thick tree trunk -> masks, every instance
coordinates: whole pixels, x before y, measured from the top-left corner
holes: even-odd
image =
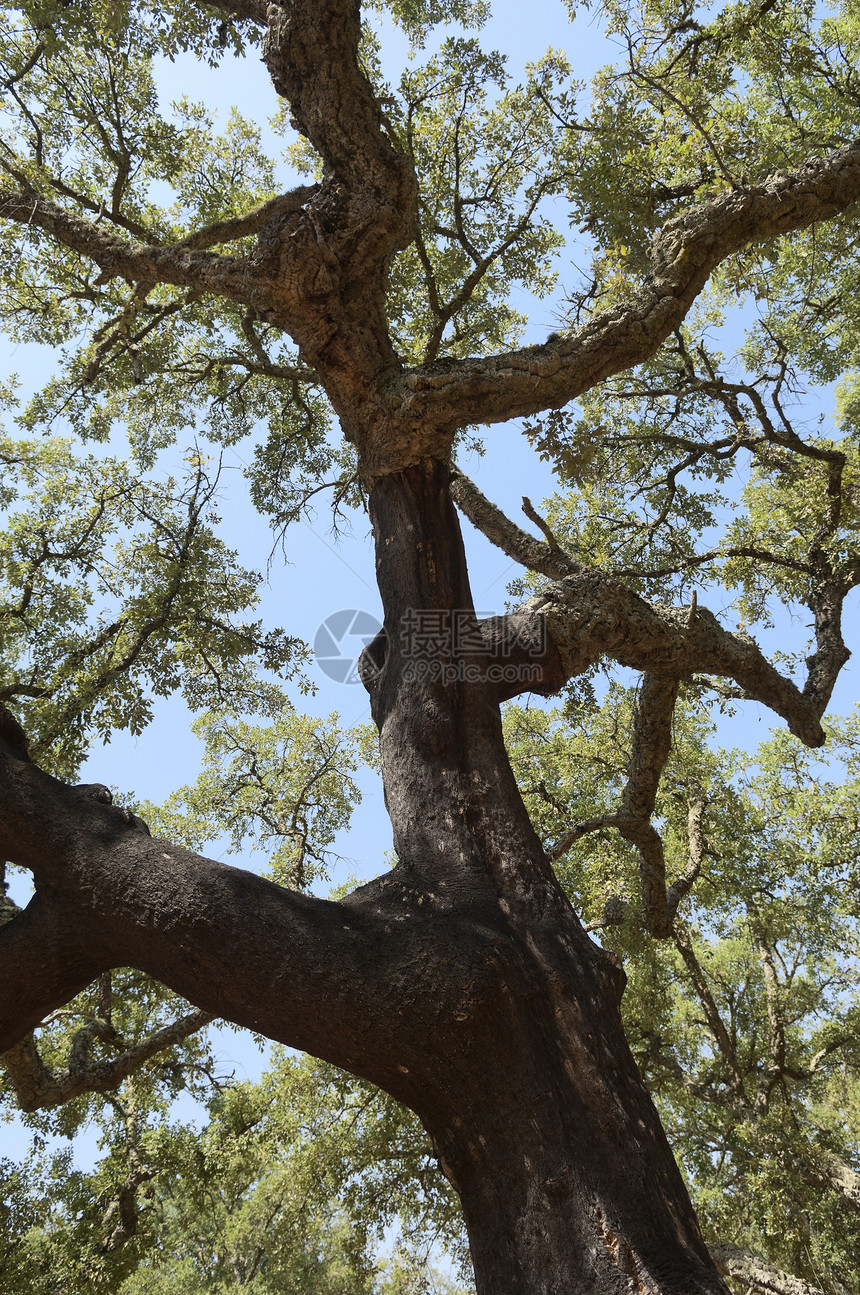
[[[400,863],[389,880],[404,898],[402,921],[417,923],[413,989],[400,1009],[413,1015],[404,1035],[401,1093],[422,1117],[464,1206],[480,1295],[599,1295],[631,1290],[675,1295],[724,1291],[703,1242],[677,1166],[625,1041],[619,1010],[624,972],[585,935],[559,886],[523,806],[505,752],[491,658],[472,634],[473,613],[458,522],[448,494],[448,469],[430,462],[378,482],[370,498],[387,632],[366,653],[364,669],[380,734],[386,793]]]
[[[724,1289],[707,1254],[677,1167],[625,1042],[619,1010],[624,972],[583,933],[528,820],[504,750],[498,701],[512,686],[496,667],[529,664],[530,643],[514,645],[504,633],[476,634],[458,523],[448,493],[448,468],[431,461],[379,481],[371,498],[388,632],[369,649],[364,665],[380,736],[386,791],[400,864],[337,904],[307,897],[152,838],[133,817],[105,801],[101,787],[72,789],[31,765],[16,733],[0,735],[0,852],[33,871],[37,894],[25,912],[0,926],[0,1051],[12,1045],[102,971],[124,964],[145,970],[205,1010],[331,1061],[380,1085],[419,1113],[464,1204],[480,1295],[607,1295],[629,1290],[664,1295],[715,1295]],[[535,651],[553,686],[553,654]]]

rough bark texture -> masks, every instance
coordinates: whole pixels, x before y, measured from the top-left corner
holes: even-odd
[[[401,382],[426,417],[444,418],[449,426],[502,421],[561,406],[611,375],[646,360],[685,317],[715,267],[747,243],[800,229],[842,212],[860,198],[860,143],[854,142],[823,158],[812,158],[795,171],[774,176],[763,183],[738,187],[669,220],[652,240],[649,278],[631,300],[605,312],[597,312],[588,323],[568,336],[487,359],[450,362],[405,375]]]
[[[724,1273],[747,1283],[750,1290],[769,1292],[773,1295],[821,1295],[819,1288],[780,1270],[766,1260],[743,1248],[729,1244],[711,1246],[711,1253]]]
[[[556,582],[517,615],[476,626],[450,483],[449,450],[457,429],[559,406],[608,375],[648,357],[680,322],[714,266],[745,243],[807,226],[841,211],[860,197],[860,144],[850,145],[784,176],[722,195],[671,221],[654,240],[651,277],[637,296],[566,337],[504,355],[404,369],[392,347],[385,319],[385,283],[391,259],[415,235],[416,176],[380,130],[380,109],[358,64],[359,6],[351,0],[239,0],[214,7],[266,27],[264,62],[298,125],[324,159],[323,180],[170,247],[120,234],[27,185],[0,190],[0,217],[36,226],[101,267],[101,278],[175,284],[240,300],[291,335],[355,445],[370,500],[387,632],[367,652],[363,668],[379,730],[385,785],[400,865],[338,904],[312,899],[150,837],[140,823],[102,799],[59,783],[28,760],[19,729],[0,711],[0,851],[33,872],[37,897],[0,929],[0,1050],[14,1048],[43,1018],[112,966],[146,971],[208,1012],[322,1057],[378,1084],[420,1114],[464,1203],[480,1295],[713,1295],[725,1290],[703,1243],[677,1167],[625,1042],[619,1011],[624,972],[586,936],[569,906],[522,805],[502,741],[499,701],[525,688],[549,692],[605,654],[649,673],[648,696],[658,699],[644,761],[634,759],[623,814],[649,870],[655,931],[666,935],[671,908],[645,823],[668,746],[668,715],[679,677],[701,671],[726,675],[777,712],[805,742],[821,743],[820,715],[845,651],[832,601],[822,598],[818,652],[805,694],[779,675],[750,641],[727,633],[705,609],[653,607],[620,583],[527,536],[457,485],[457,499],[512,551]],[[416,650],[415,614],[458,616],[467,646],[441,642],[429,656]],[[210,250],[256,230],[257,248],[246,258]],[[38,1075],[25,1046],[12,1056],[25,1087],[49,1082]],[[526,685],[493,674],[499,663],[533,671]]]
[[[413,609],[470,608],[464,556],[444,465],[432,462],[380,482],[371,499],[388,633],[367,661],[400,866],[338,905],[312,900],[155,840],[111,804],[63,786],[11,751],[5,757],[4,848],[30,867],[50,906],[38,903],[0,929],[2,1048],[105,968],[123,962],[150,972],[201,1007],[329,1059],[384,1086],[419,1112],[464,1203],[480,1292],[715,1292],[722,1289],[703,1245],[673,1157],[625,1042],[618,1008],[624,977],[620,968],[587,939],[561,890],[520,800],[504,749],[495,685],[483,681],[451,682],[438,665],[458,667],[454,654],[437,653],[420,672],[403,629]],[[38,947],[39,967],[26,959]]]
[[[442,683],[437,676],[458,667],[454,652],[439,651],[419,672],[405,625],[413,608],[471,610],[471,598],[444,466],[432,463],[379,483],[371,497],[380,584],[386,612],[386,635],[368,655],[373,711],[380,733],[387,801],[401,863],[387,884],[410,889],[415,898],[400,920],[419,927],[427,908],[448,914],[449,948],[458,999],[428,1031],[422,1054],[406,1067],[422,1076],[410,1100],[434,1138],[444,1169],[460,1193],[469,1227],[479,1291],[715,1291],[722,1288],[707,1258],[673,1159],[624,1040],[618,1008],[624,977],[611,958],[589,942],[561,890],[522,805],[505,752],[495,691],[486,681]],[[434,997],[438,992],[437,954],[428,950]],[[625,1143],[636,1151],[623,1170],[617,1148]],[[660,1212],[643,1208],[652,1193],[664,1203]],[[461,971],[456,934],[470,951]],[[508,1046],[512,1037],[529,1040],[523,1051]]]

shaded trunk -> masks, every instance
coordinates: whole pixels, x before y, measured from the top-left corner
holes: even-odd
[[[379,730],[386,794],[399,862],[388,884],[403,898],[402,922],[414,922],[413,959],[402,1012],[411,1018],[402,1033],[399,1095],[420,1114],[438,1150],[442,1167],[462,1198],[480,1295],[599,1295],[630,1290],[676,1295],[725,1290],[705,1249],[687,1194],[657,1116],[627,1047],[618,1008],[625,978],[620,967],[585,935],[554,875],[520,798],[504,748],[499,711],[498,664],[477,635],[458,523],[448,495],[448,469],[432,461],[377,483],[370,497],[387,631],[366,652],[363,668]]]

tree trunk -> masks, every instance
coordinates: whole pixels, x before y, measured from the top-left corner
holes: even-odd
[[[401,1012],[412,1017],[401,1034],[400,1096],[417,1111],[435,1142],[443,1169],[462,1197],[480,1295],[599,1295],[627,1291],[672,1295],[726,1291],[706,1251],[680,1173],[626,1043],[618,1007],[625,979],[620,966],[585,935],[555,877],[519,795],[503,744],[493,652],[477,638],[461,536],[448,491],[449,469],[433,461],[379,481],[371,495],[379,582],[385,609],[385,633],[367,651],[362,667],[379,729],[385,788],[399,862],[387,884],[402,895],[402,923],[415,923],[414,955]]]
[[[618,1008],[625,978],[619,965],[585,935],[552,871],[517,790],[502,739],[499,698],[518,689],[503,672],[541,665],[548,690],[558,682],[551,654],[532,641],[513,642],[518,617],[482,630],[474,621],[459,526],[448,493],[448,468],[429,461],[379,481],[371,497],[387,632],[370,647],[362,664],[379,730],[383,770],[399,865],[338,903],[314,899],[150,837],[138,819],[106,801],[101,787],[70,788],[31,765],[21,742],[0,732],[0,853],[33,871],[36,894],[26,910],[0,926],[0,1051],[13,1046],[46,1015],[111,966],[133,966],[156,977],[202,1009],[319,1056],[378,1084],[419,1114],[464,1205],[480,1295],[611,1295],[627,1290],[664,1295],[713,1295],[724,1290],[704,1246],[680,1174],[626,1044]]]

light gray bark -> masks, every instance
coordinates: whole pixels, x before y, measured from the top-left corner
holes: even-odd
[[[779,1269],[747,1249],[730,1244],[718,1244],[708,1247],[722,1274],[745,1280],[754,1290],[768,1292],[774,1295],[825,1295],[820,1289]]]

